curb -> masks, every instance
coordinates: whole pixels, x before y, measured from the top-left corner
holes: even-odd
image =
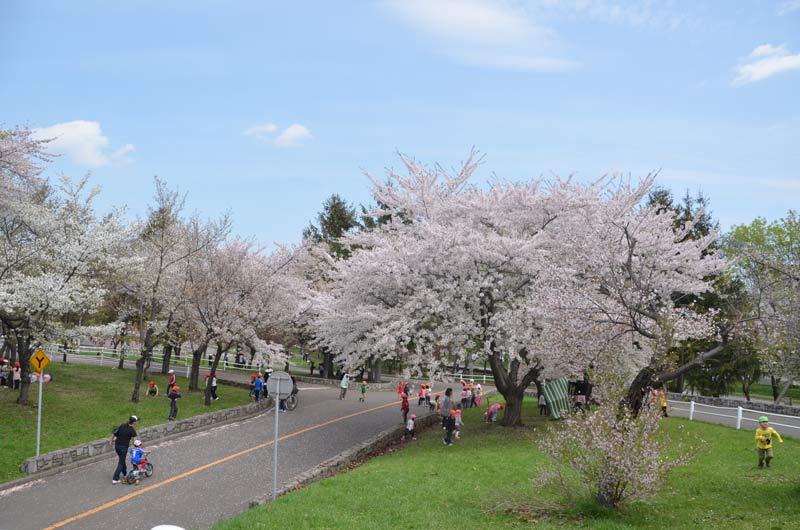
[[[353,448],[338,454],[322,462],[316,466],[298,475],[291,482],[278,489],[277,496],[279,497],[335,474],[355,461],[361,460],[368,455],[397,441],[405,431],[405,427],[399,427],[384,431],[370,438]],[[434,413],[430,413],[418,419],[417,424],[421,430],[437,423],[440,418]],[[258,496],[249,502],[249,508],[269,503],[274,499],[272,495]]]
[[[322,462],[316,466],[296,476],[292,481],[278,489],[277,498],[335,474],[352,463],[363,459],[376,451],[385,447],[398,440],[405,433],[405,426],[383,431],[377,435],[370,438],[353,448],[342,452]],[[420,431],[434,425],[440,421],[440,417],[434,413],[430,413],[419,418],[416,424]],[[258,496],[249,502],[250,508],[266,504],[274,500],[272,495]],[[490,395],[497,392],[493,390],[484,396]]]

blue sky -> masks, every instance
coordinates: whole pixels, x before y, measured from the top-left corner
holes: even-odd
[[[660,168],[660,183],[682,196],[686,189],[706,193],[723,228],[761,216],[774,220],[800,204],[800,0],[675,1],[545,0],[538,1],[424,0],[357,2],[130,1],[126,2],[6,0],[0,3],[0,126],[27,124],[56,139],[52,150],[62,153],[48,174],[92,175],[92,182],[103,187],[98,206],[127,204],[131,216],[143,215],[152,195],[154,174],[188,193],[188,208],[209,217],[231,210],[236,232],[264,243],[298,243],[303,228],[333,192],[356,204],[369,202],[369,184],[362,171],[380,176],[388,166],[398,166],[397,151],[450,167],[466,157],[473,145],[486,156],[477,180],[499,177],[515,180],[554,174],[592,178],[612,171],[637,177]]]

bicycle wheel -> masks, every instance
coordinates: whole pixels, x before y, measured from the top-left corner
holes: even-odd
[[[152,464],[148,462],[145,467],[144,474],[148,477],[152,476],[153,472],[153,466]]]
[[[126,482],[130,485],[133,485],[136,481],[135,473],[133,472],[129,472],[126,478]]]
[[[297,407],[298,401],[297,396],[295,393],[294,395],[290,395],[290,397],[286,399],[286,408],[291,411],[293,410]]]

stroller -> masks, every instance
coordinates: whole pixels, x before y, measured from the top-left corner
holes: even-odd
[[[148,460],[149,451],[141,451],[139,461],[138,463],[133,462],[134,456],[133,451],[139,449],[136,446],[132,451],[132,460],[131,465],[132,469],[127,473],[126,482],[130,485],[136,484],[138,485],[141,481],[142,476],[150,477],[153,473],[153,465]]]

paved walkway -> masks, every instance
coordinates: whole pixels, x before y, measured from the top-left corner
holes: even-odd
[[[742,430],[754,430],[757,426],[758,418],[765,415],[770,418],[770,424],[783,435],[795,437],[800,437],[800,417],[784,416],[765,412],[744,410],[741,426]],[[695,403],[694,412],[694,419],[697,420],[726,425],[735,428],[737,423],[737,408],[719,407]],[[688,418],[691,404],[687,402],[669,400],[669,415]]]
[[[185,528],[207,529],[220,519],[236,515],[247,509],[251,501],[269,494],[272,488],[274,412],[271,410],[256,417],[185,437],[154,444],[148,447],[156,472],[139,486],[111,485],[111,478],[116,462],[116,456],[69,471],[34,481],[11,490],[0,490],[0,528],[7,530],[48,530],[58,528],[88,530],[105,530],[110,528],[149,529],[159,524],[173,524]],[[391,392],[368,392],[367,403],[360,403],[352,389],[345,401],[338,400],[339,388],[300,383],[299,407],[294,411],[280,415],[279,484],[287,483],[303,472],[385,430],[403,426],[396,395]],[[412,412],[422,415],[423,409],[412,403]]]

